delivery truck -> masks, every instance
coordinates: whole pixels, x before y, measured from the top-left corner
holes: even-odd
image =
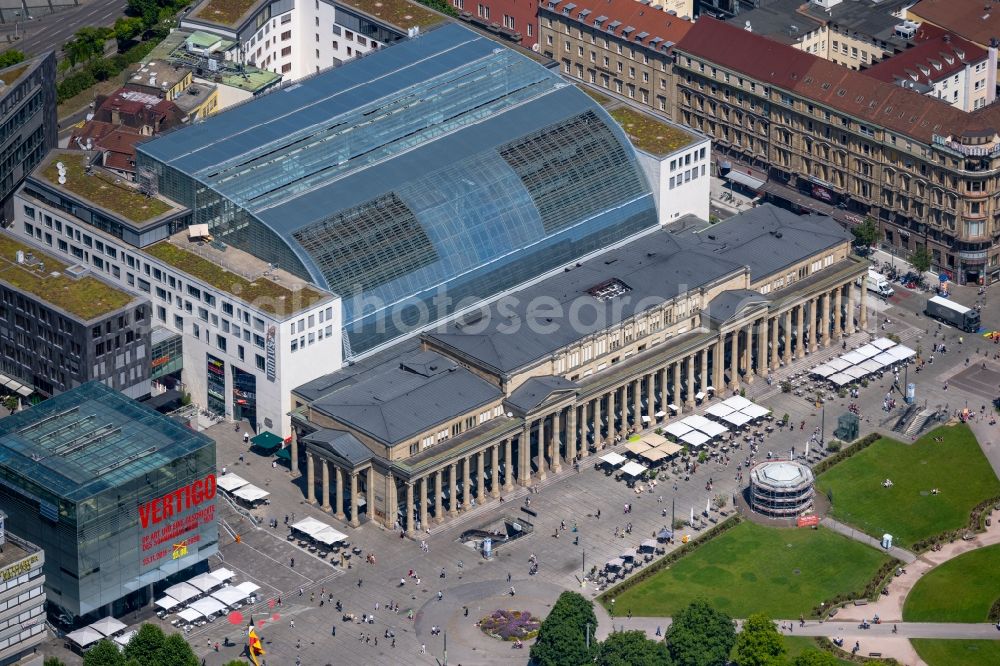
[[[935,296],[928,299],[925,310],[926,315],[970,333],[978,332],[980,325],[980,313],[974,309],[965,306],[940,296]]]

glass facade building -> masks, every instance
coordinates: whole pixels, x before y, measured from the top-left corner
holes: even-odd
[[[137,161],[157,172],[161,192],[193,210],[195,223],[208,223],[214,236],[341,295],[344,300],[344,328],[354,353],[375,347],[416,326],[433,323],[457,309],[502,292],[657,224],[653,195],[626,136],[600,106],[553,71],[458,25],[450,24],[290,86],[202,122],[139,145]]]
[[[215,513],[215,446],[212,440],[94,381],[0,420],[0,506],[8,515],[8,527],[45,550],[46,593],[50,602],[73,616],[120,614],[149,604],[154,584],[207,558],[218,550],[218,530]]]

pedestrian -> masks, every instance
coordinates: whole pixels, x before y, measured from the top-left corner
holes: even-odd
[[[600,519],[601,515],[601,512],[600,507],[597,511],[596,515],[597,519]]]
[[[438,601],[441,601],[443,597],[443,592],[439,590],[439,591],[437,594]]]
[[[395,648],[396,644],[394,636],[392,639],[391,646],[393,648]]]
[[[361,588],[363,584],[363,580],[361,579],[359,579],[357,585],[360,589]]]
[[[424,644],[422,644],[420,650],[420,654],[425,654],[426,652],[426,645]]]
[[[515,596],[515,590],[514,586],[511,586],[510,589],[509,593],[511,597]]]
[[[512,578],[510,571],[507,574],[507,582],[510,583]]]
[[[336,635],[336,625],[332,625],[332,627],[331,636],[335,637]]]
[[[291,620],[290,623],[290,628],[293,629],[294,629],[295,623],[294,625],[294,620]]]
[[[248,433],[245,432],[243,436],[243,440],[244,444],[248,444],[249,442],[250,437]]]
[[[658,624],[655,635],[658,637],[661,637],[662,635],[661,627]]]

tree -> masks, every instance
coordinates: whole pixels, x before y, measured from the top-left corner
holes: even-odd
[[[857,244],[867,246],[871,246],[878,243],[880,236],[876,220],[870,216],[866,216],[863,222],[856,225],[851,228]]]
[[[908,261],[919,273],[924,273],[930,269],[932,262],[932,255],[925,245],[918,245],[914,252],[909,256]]]
[[[741,666],[778,666],[784,663],[785,646],[783,638],[778,632],[771,618],[763,614],[752,614],[744,623],[742,630],[737,637],[735,649],[735,662]]]
[[[604,642],[600,644],[596,664],[600,666],[670,666],[671,659],[665,643],[647,638],[644,632],[640,631],[613,632]]]
[[[44,658],[43,666],[65,666],[65,663],[56,657],[52,656]]]
[[[167,636],[159,653],[157,659],[154,663],[158,666],[196,666],[200,663],[191,646],[184,638],[181,634],[174,633]]]
[[[142,663],[149,664],[153,663],[163,646],[166,637],[164,633],[158,626],[144,622],[135,635],[129,640],[124,649],[124,656],[128,659],[134,659]]]
[[[837,666],[840,662],[833,654],[814,648],[810,647],[799,654],[792,662],[792,666]]]
[[[555,666],[568,663],[579,664],[591,662],[597,651],[597,639],[591,638],[591,646],[588,651],[586,638],[588,624],[591,637],[595,635],[597,624],[592,602],[575,592],[563,592],[540,627],[538,638],[531,650],[532,660],[541,666]]]
[[[725,614],[720,612],[701,599],[692,603],[686,608],[675,615],[665,638],[669,652],[676,666],[724,666],[736,641],[736,634],[732,619]]]
[[[26,57],[24,53],[15,49],[10,49],[0,54],[0,68],[6,68],[24,61]]]
[[[93,647],[84,654],[83,666],[124,666],[125,660],[117,645],[113,641],[106,639],[102,639]]]
[[[157,23],[159,16],[159,8],[156,0],[127,0],[127,7],[130,14],[140,19],[144,29],[148,29]]]
[[[121,17],[115,23],[113,28],[115,37],[119,43],[127,42],[140,35],[144,29],[143,19],[140,17]]]
[[[247,666],[248,662],[239,659],[235,659],[230,661],[222,666]]]

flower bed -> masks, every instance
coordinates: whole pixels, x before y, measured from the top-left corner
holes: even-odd
[[[496,610],[490,615],[480,620],[479,626],[482,631],[491,637],[506,641],[533,639],[538,633],[540,626],[540,620],[527,611],[509,610]]]

